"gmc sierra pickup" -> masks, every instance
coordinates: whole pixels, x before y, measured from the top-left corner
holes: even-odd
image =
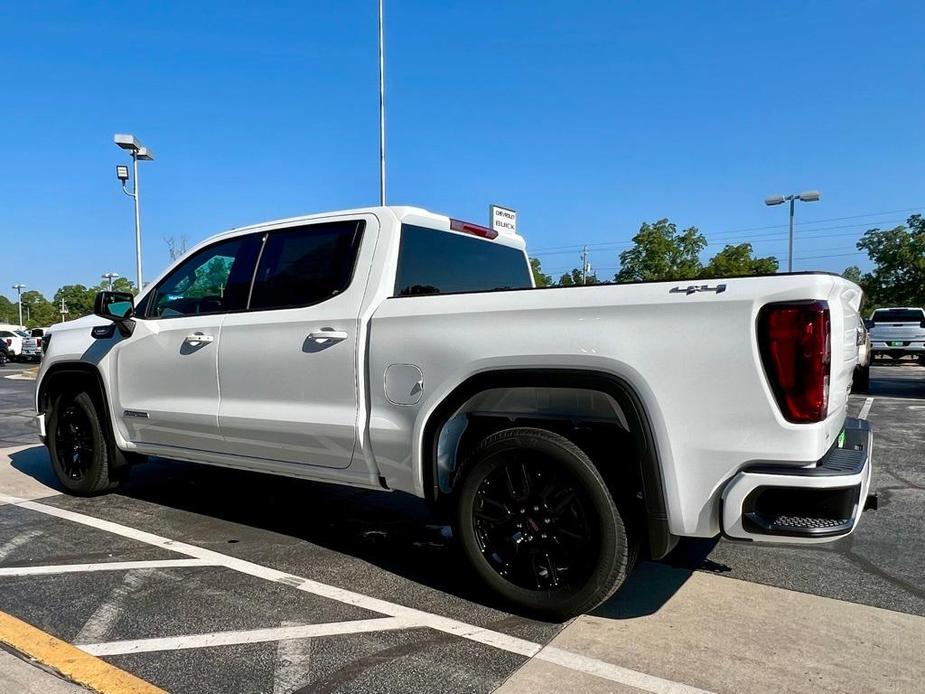
[[[871,475],[871,434],[866,422],[845,417],[855,362],[860,288],[838,276],[813,273],[726,279],[535,289],[523,238],[409,207],[379,207],[290,219],[234,230],[201,242],[136,296],[101,291],[92,316],[51,327],[37,384],[35,419],[62,487],[73,494],[97,494],[113,487],[132,464],[154,456],[417,495],[451,516],[460,546],[483,581],[520,608],[559,618],[590,610],[621,586],[640,551],[659,559],[684,536],[798,543],[820,542],[845,536],[855,528],[864,507]]]

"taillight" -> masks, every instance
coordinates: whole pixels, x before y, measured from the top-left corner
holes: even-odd
[[[808,423],[823,421],[827,416],[831,353],[831,336],[830,313],[826,301],[769,304],[760,311],[758,322],[758,336],[764,368],[782,413],[789,422]]]
[[[472,234],[478,236],[489,239],[494,239],[499,235],[495,230],[472,223],[454,219],[450,219],[450,229],[454,231]]]
[[[3,340],[8,347],[12,346],[12,339],[8,338]]]
[[[42,345],[42,338],[36,338],[36,343],[37,347],[41,347]]]

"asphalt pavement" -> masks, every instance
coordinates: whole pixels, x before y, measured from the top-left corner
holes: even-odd
[[[875,434],[873,490],[879,493],[880,509],[867,512],[855,534],[842,541],[813,547],[687,540],[665,562],[642,564],[624,589],[596,612],[566,625],[538,621],[510,612],[479,587],[453,544],[451,535],[417,499],[162,460],[135,469],[128,483],[110,495],[83,500],[57,493],[45,452],[25,425],[31,410],[32,381],[5,378],[27,370],[13,364],[0,371],[0,495],[40,500],[40,509],[17,504],[0,505],[0,609],[64,641],[98,654],[107,662],[172,692],[493,691],[567,690],[569,681],[594,691],[656,691],[691,685],[714,691],[742,691],[732,686],[741,672],[722,658],[720,645],[751,663],[765,636],[786,639],[780,619],[800,626],[802,636],[793,640],[817,654],[802,665],[812,676],[790,680],[803,650],[765,649],[766,660],[752,690],[763,691],[773,675],[789,691],[810,691],[814,685],[849,691],[900,690],[925,673],[923,659],[905,655],[890,677],[868,663],[866,673],[836,672],[824,664],[825,641],[840,647],[889,648],[889,633],[925,643],[925,470],[921,451],[925,450],[925,367],[899,364],[874,367],[871,393],[850,398],[854,415],[867,403]],[[31,568],[79,563],[96,567],[83,572],[30,574]],[[858,621],[873,630],[846,645],[843,633]],[[679,645],[660,659],[652,655],[655,642]],[[750,619],[766,625],[744,632],[734,626]]]

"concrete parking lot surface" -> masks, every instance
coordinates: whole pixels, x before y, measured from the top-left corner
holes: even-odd
[[[445,529],[414,499],[160,460],[139,468],[117,493],[87,500],[58,493],[45,453],[24,425],[31,409],[29,380],[3,378],[25,370],[15,367],[0,371],[0,560],[0,610],[164,690],[176,692],[493,691],[720,691],[919,691],[925,669],[925,462],[925,368],[905,364],[875,367],[870,396],[852,396],[853,414],[865,409],[876,430],[874,487],[880,494],[880,510],[868,512],[854,536],[829,545],[802,547],[687,540],[665,562],[642,564],[623,591],[598,610],[563,626],[514,615],[478,587]]]

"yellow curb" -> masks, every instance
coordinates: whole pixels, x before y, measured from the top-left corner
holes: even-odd
[[[0,610],[0,641],[58,672],[68,679],[102,694],[166,694],[165,691],[82,650]]]

